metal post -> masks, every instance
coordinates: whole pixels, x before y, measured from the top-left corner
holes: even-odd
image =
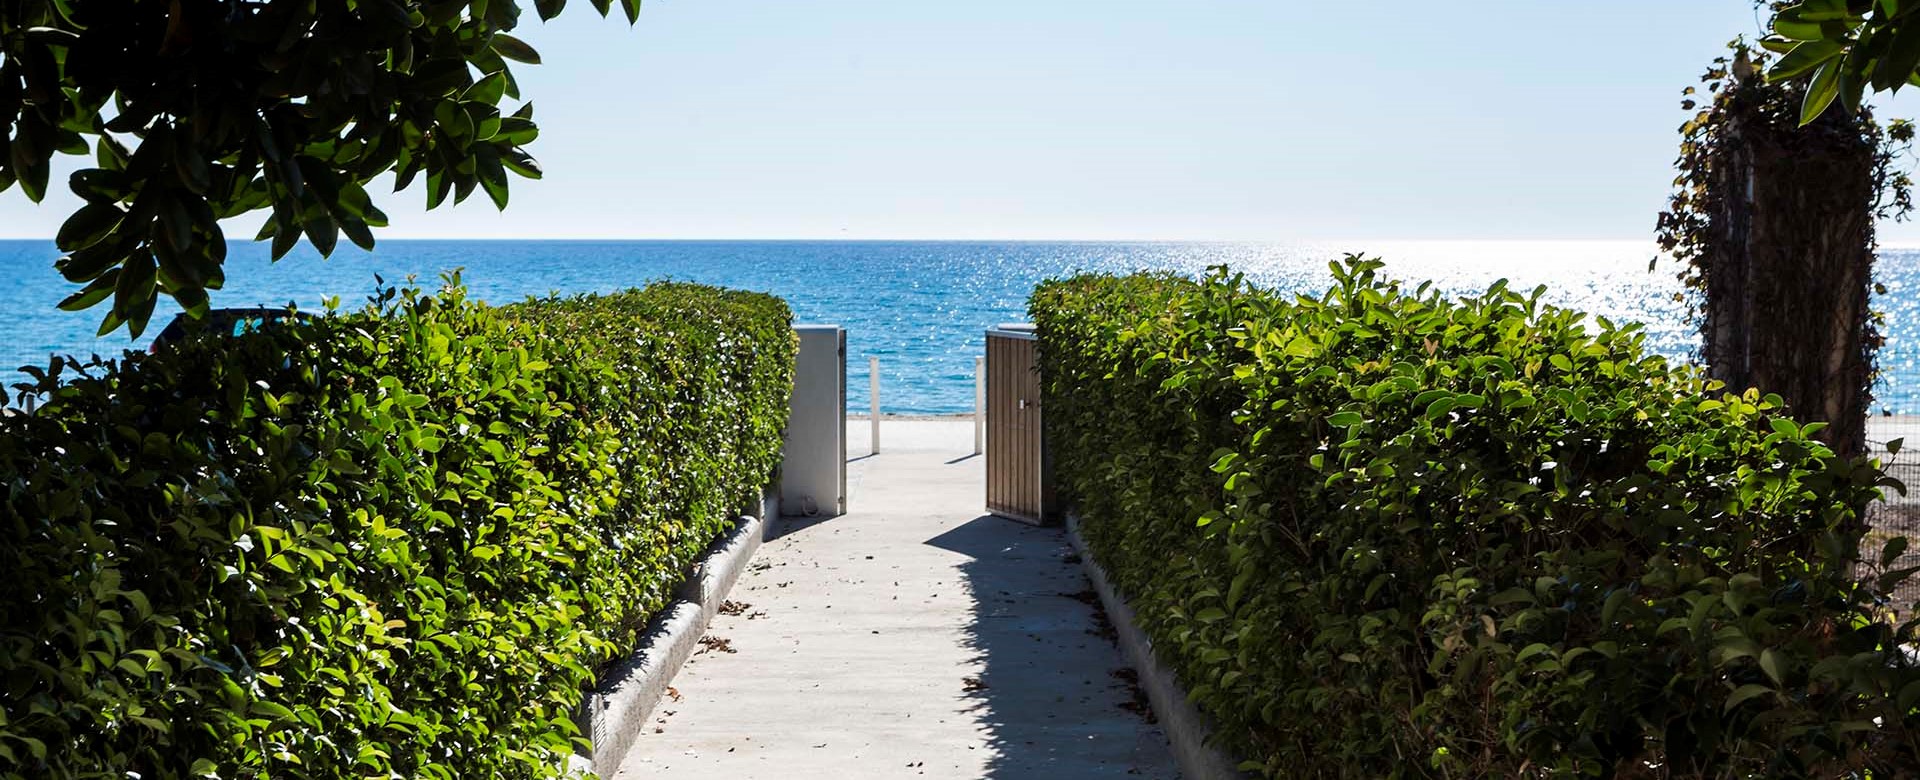
[[[986,391],[985,364],[985,356],[976,356],[975,363],[976,380],[975,385],[974,430],[974,443],[973,454],[978,455],[983,452],[984,444],[985,401]]]
[[[871,419],[871,453],[876,455],[880,453],[880,419],[881,411],[879,365],[878,357],[869,356]]]

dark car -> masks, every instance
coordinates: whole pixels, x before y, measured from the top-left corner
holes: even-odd
[[[202,320],[195,320],[185,313],[177,314],[167,326],[157,334],[148,351],[156,351],[165,345],[179,342],[192,333],[204,328],[229,335],[238,335],[254,330],[264,323],[291,318],[302,322],[312,320],[312,315],[281,308],[227,308],[210,310]]]

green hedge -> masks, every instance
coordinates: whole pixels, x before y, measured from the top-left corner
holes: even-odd
[[[192,339],[152,355],[83,367],[56,361],[36,388],[48,397],[36,413],[0,418],[0,568],[8,581],[0,612],[0,777],[518,778],[552,776],[576,745],[571,716],[595,670],[627,652],[695,557],[756,499],[777,468],[795,348],[787,306],[774,297],[673,283],[615,295],[539,300],[495,309],[467,300],[456,275],[439,295],[386,291],[361,312],[270,326],[237,338]]]
[[[1280,295],[1218,271],[1204,279],[1085,276],[1043,284],[1033,295],[1053,461],[1094,553],[1132,603],[1163,660],[1176,669],[1228,748],[1267,777],[1911,777],[1920,762],[1920,672],[1899,646],[1913,643],[1915,624],[1892,624],[1885,598],[1907,573],[1857,561],[1863,509],[1886,479],[1874,464],[1841,461],[1758,393],[1731,393],[1646,351],[1639,327],[1589,320],[1501,286],[1461,301],[1378,279],[1379,263],[1352,258],[1332,266],[1337,285],[1319,298]]]

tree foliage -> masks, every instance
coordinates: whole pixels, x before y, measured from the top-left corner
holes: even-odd
[[[1806,80],[1799,108],[1799,123],[1806,126],[1837,102],[1849,113],[1859,110],[1864,92],[1869,88],[1876,92],[1897,91],[1904,85],[1920,83],[1920,0],[1801,0],[1797,2],[1761,2],[1775,12],[1770,24],[1771,35],[1760,43],[1769,50],[1782,55],[1766,73],[1769,81]]]
[[[508,62],[539,63],[538,52],[509,33],[521,22],[523,4],[514,0],[9,0],[0,3],[0,192],[15,186],[36,203],[47,195],[55,155],[92,156],[93,165],[73,173],[67,186],[85,202],[57,231],[60,273],[81,288],[59,306],[78,311],[112,300],[100,333],[126,326],[137,337],[163,293],[193,314],[206,311],[209,291],[222,287],[228,241],[220,220],[268,210],[257,240],[270,241],[276,261],[304,236],[323,255],[331,254],[341,236],[369,250],[388,218],[374,203],[365,185],[391,172],[396,193],[424,178],[427,208],[463,200],[479,188],[501,209],[508,203],[509,173],[537,179],[542,171],[524,147],[537,136],[531,102],[507,111],[522,96]],[[561,12],[566,0],[538,0],[533,4],[543,21]],[[636,19],[641,0],[617,0],[629,23]],[[611,12],[616,0],[591,0],[602,16]]]

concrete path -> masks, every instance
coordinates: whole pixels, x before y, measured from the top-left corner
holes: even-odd
[[[685,778],[854,780],[858,778],[1171,778],[1178,775],[1163,736],[1150,716],[1061,529],[1035,528],[983,514],[983,459],[972,456],[972,423],[887,421],[882,431],[883,454],[866,458],[867,422],[850,423],[850,514],[836,519],[780,521],[732,593],[734,605],[715,620],[700,652],[673,680],[675,698],[663,702],[615,778]]]

